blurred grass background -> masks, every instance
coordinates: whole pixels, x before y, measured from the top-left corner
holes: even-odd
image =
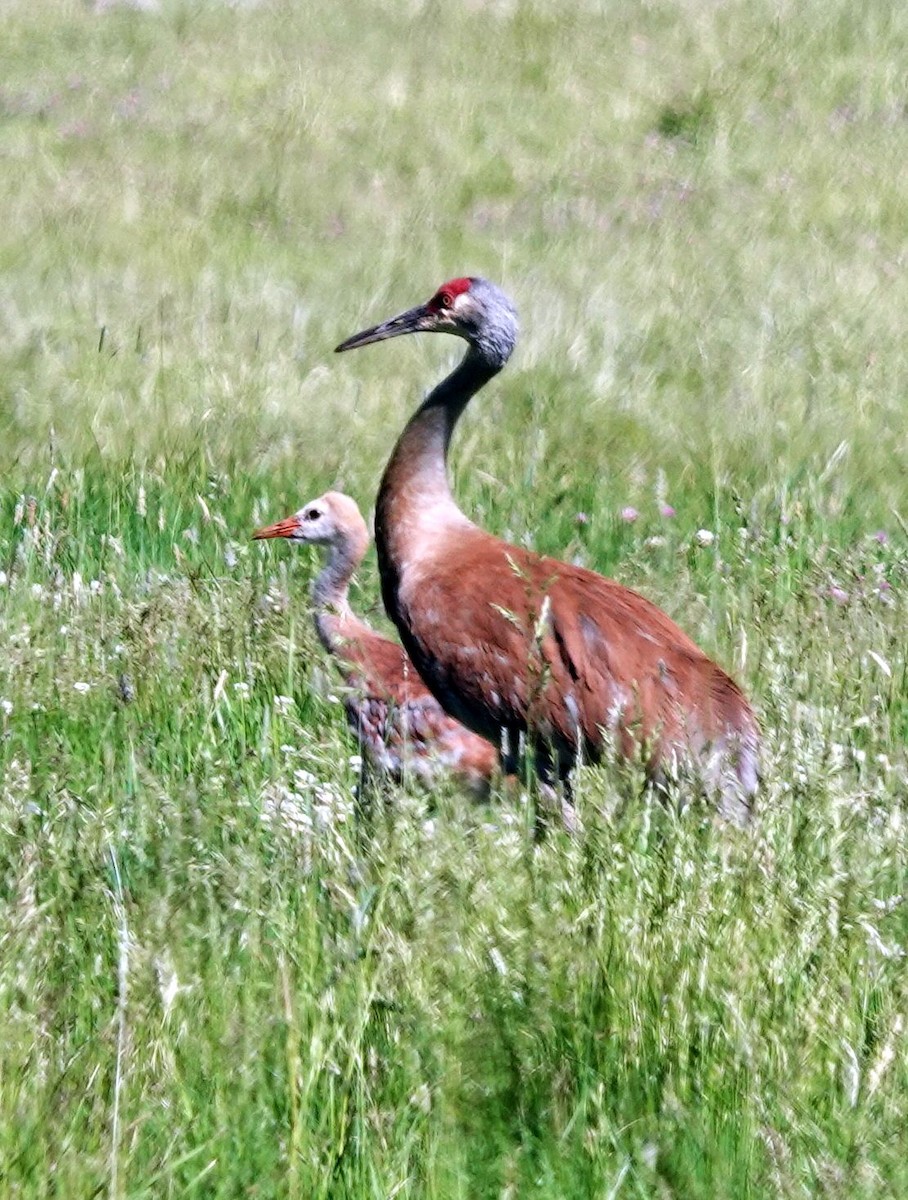
[[[0,1179],[9,1196],[899,1196],[908,1192],[906,1002],[906,630],[905,235],[908,9],[896,3],[587,2],[87,3],[6,0],[0,42],[0,878],[6,909],[0,921]],[[314,557],[247,544],[251,529],[335,485],[370,507],[383,463],[408,412],[458,352],[441,339],[417,339],[334,360],[338,340],[429,295],[443,278],[485,273],[515,297],[524,329],[515,359],[465,416],[452,460],[462,506],[491,530],[620,577],[660,603],[745,682],[766,728],[765,784],[755,831],[740,836],[695,810],[681,819],[637,799],[634,780],[604,769],[582,779],[585,838],[530,847],[520,802],[506,795],[477,810],[454,792],[399,794],[365,843],[349,818],[355,754],[305,609]],[[361,573],[358,607],[380,623],[373,559]]]

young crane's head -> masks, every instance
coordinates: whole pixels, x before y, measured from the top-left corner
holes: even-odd
[[[349,338],[336,347],[336,352],[342,352],[405,334],[421,332],[439,332],[452,334],[465,340],[495,369],[503,366],[514,349],[518,331],[517,314],[512,302],[495,284],[479,277],[464,277],[451,280],[441,286],[428,301]]]
[[[344,550],[358,561],[365,552],[369,539],[368,530],[357,505],[352,498],[340,492],[329,492],[309,502],[295,514],[255,531],[252,536],[254,540],[285,538],[298,543],[325,545]]]

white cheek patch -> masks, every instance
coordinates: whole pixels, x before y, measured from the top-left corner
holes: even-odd
[[[474,310],[473,302],[468,292],[463,292],[454,297],[454,302],[451,309],[454,314],[461,319],[471,315]]]

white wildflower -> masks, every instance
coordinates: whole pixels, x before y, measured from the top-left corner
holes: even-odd
[[[707,547],[712,545],[715,541],[715,535],[712,531],[702,528],[696,531],[695,537],[698,545],[702,547]]]
[[[292,833],[299,835],[312,832],[312,820],[304,804],[303,798],[281,785],[277,783],[267,790],[262,799],[261,820],[270,825],[282,825]]]
[[[87,694],[91,689],[91,685],[89,682],[79,681],[73,683],[73,689],[81,694]]]
[[[248,684],[244,682],[235,682],[233,685],[233,689],[235,693],[243,697],[247,697],[250,693],[250,689]]]
[[[181,985],[176,971],[167,953],[163,957],[156,959],[155,965],[165,1020],[169,1016],[174,1003],[178,995],[182,992],[187,992],[191,990],[191,985]]]
[[[329,804],[317,803],[313,805],[312,811],[316,820],[316,824],[319,830],[324,831],[329,829],[333,826],[335,818],[335,813],[333,807]]]
[[[123,547],[122,542],[119,538],[112,534],[102,535],[102,543],[106,546],[113,550],[116,556],[121,560],[125,559],[125,551]]]
[[[339,804],[343,804],[343,798],[339,789],[332,782],[319,782],[314,789],[316,800],[327,809],[332,810]],[[339,819],[345,819],[344,814],[339,814]]]
[[[275,710],[284,716],[293,709],[294,703],[293,698],[285,695],[275,695],[273,701]]]
[[[489,951],[489,957],[497,973],[502,977],[506,977],[508,973],[508,968],[503,956],[497,947],[492,947]]]
[[[14,707],[12,702],[9,699],[5,698],[0,698],[0,708],[6,717],[11,715]]]
[[[102,582],[98,579],[92,579],[89,584],[89,591],[92,596],[96,596],[100,594],[102,590]]]
[[[6,572],[0,569],[0,587],[5,587],[8,583],[8,576]]]
[[[883,1076],[896,1056],[895,1043],[901,1036],[904,1026],[904,1016],[899,1012],[894,1020],[892,1029],[868,1075],[868,1094],[873,1095],[878,1088]]]
[[[884,657],[872,650],[867,650],[868,655],[877,665],[887,678],[892,679],[892,669],[889,663]]]
[[[858,923],[867,935],[869,944],[885,959],[897,959],[905,956],[905,950],[898,943],[886,944],[877,930],[868,920],[861,918]]]
[[[843,1084],[850,1107],[854,1107],[857,1102],[860,1088],[860,1067],[856,1053],[850,1043],[843,1039],[842,1046],[844,1053],[844,1059],[842,1065]]]
[[[317,820],[318,825],[323,829],[328,829],[347,820],[349,808],[349,798],[345,798],[340,791],[333,783],[316,781],[314,788],[314,797],[316,802],[313,806],[313,812]]]

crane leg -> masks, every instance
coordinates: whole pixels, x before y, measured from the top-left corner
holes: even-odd
[[[566,832],[572,835],[578,834],[583,829],[573,802],[573,791],[569,774],[557,770],[551,750],[537,748],[535,762],[538,781],[538,795],[535,814],[534,831],[535,841],[541,841],[556,817]]]

